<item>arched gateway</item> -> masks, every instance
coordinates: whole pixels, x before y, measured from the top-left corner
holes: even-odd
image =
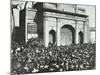
[[[15,29],[17,30],[15,39],[17,39],[14,41],[18,40],[27,42],[29,40],[27,39],[34,38],[38,38],[42,40],[43,41],[43,45],[46,47],[48,47],[49,42],[51,42],[57,44],[57,46],[64,45],[69,45],[73,43],[77,44],[80,43],[88,43],[89,41],[90,36],[88,35],[90,35],[89,28],[89,22],[88,15],[85,14],[85,10],[80,8],[76,13],[75,9],[77,8],[74,9],[73,5],[69,6],[71,5],[64,5],[64,6],[60,4],[49,3],[45,3],[37,2],[34,4],[34,7],[30,7],[26,9],[21,9],[18,13],[20,17],[19,18],[19,23],[18,23],[19,25],[14,27],[15,26],[11,26]],[[65,6],[68,7],[68,10],[66,10]],[[82,31],[82,33],[78,33],[81,31]],[[16,28],[16,27],[17,26],[17,29]],[[69,10],[70,9],[72,10]]]
[[[80,31],[79,34],[79,43],[82,44],[84,40],[84,36],[82,31]]]
[[[75,32],[74,28],[70,25],[65,25],[61,27],[60,32],[61,35],[60,42],[61,45],[69,45],[73,43],[74,43],[75,38],[75,34],[74,36]]]
[[[73,43],[77,44],[80,43],[87,43],[89,40],[87,35],[89,34],[88,23],[89,19],[88,21],[88,16],[84,14],[79,12],[78,14],[76,11],[74,11],[73,5],[71,8],[69,5],[68,12],[65,8],[65,6],[61,8],[64,8],[62,9],[59,8],[60,6],[58,3],[57,6],[51,4],[49,5],[53,7],[51,8],[47,8],[48,6],[48,2],[47,4],[43,3],[36,3],[34,6],[34,9],[32,8],[33,9],[27,9],[22,11],[22,17],[25,10],[27,12],[25,13],[24,14],[30,13],[34,13],[35,15],[35,16],[31,14],[27,15],[26,15],[25,19],[26,25],[25,23],[26,27],[25,25],[26,31],[25,30],[26,38],[25,36],[26,40],[26,42],[28,37],[27,34],[29,35],[30,34],[26,32],[28,32],[28,28],[27,24],[33,22],[33,21],[36,22],[37,26],[37,29],[36,34],[38,34],[38,38],[42,40],[43,40],[43,45],[45,45],[45,47],[49,47],[48,46],[50,42],[53,43],[53,44],[58,46],[63,45],[63,46],[65,45],[69,45]],[[70,11],[69,10],[70,7],[72,10],[72,12]],[[81,30],[83,33],[84,34],[79,33]],[[36,9],[36,10],[37,11],[33,10]],[[22,23],[21,23],[22,25],[24,24]]]
[[[49,42],[54,44],[56,40],[56,35],[54,30],[50,30],[49,35]]]

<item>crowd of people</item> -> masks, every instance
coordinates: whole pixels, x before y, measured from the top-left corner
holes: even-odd
[[[22,43],[17,43],[13,41],[12,40],[11,51],[11,72],[17,74],[22,74],[33,73],[50,72],[68,71],[79,70],[86,70],[95,69],[95,46],[96,48],[95,44],[88,43],[86,44],[74,44],[67,46],[53,46],[45,47],[42,45],[40,45],[38,41],[33,39],[32,39],[30,40],[26,43],[20,42]]]

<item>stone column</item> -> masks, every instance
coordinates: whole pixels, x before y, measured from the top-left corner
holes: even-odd
[[[44,25],[43,23],[44,28],[43,26],[44,30],[43,32],[44,34],[44,41],[45,47],[48,47],[49,40],[49,36],[48,27],[48,23],[46,19],[48,18],[44,18]]]
[[[56,20],[57,24],[56,22],[57,26],[56,24],[57,32],[57,46],[60,46],[60,24],[59,19]]]
[[[78,21],[75,21],[75,44],[78,44],[79,42],[78,31]]]
[[[90,40],[90,35],[91,37],[90,32],[89,25],[89,21],[88,19],[86,23],[87,25],[87,44]]]
[[[25,21],[25,41],[27,42],[28,41],[28,37],[27,28],[28,24],[27,26],[28,20],[27,19],[28,17],[26,13],[25,16],[26,14],[25,18],[26,16]],[[26,9],[25,12],[27,13]]]
[[[85,21],[83,26],[84,30],[83,28],[84,32],[83,30],[84,34],[84,43],[88,43],[88,39],[89,35],[88,34],[88,30],[87,25],[88,27],[88,21]]]

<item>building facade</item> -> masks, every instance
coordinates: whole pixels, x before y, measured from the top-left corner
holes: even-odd
[[[73,43],[77,44],[80,43],[88,43],[90,38],[89,25],[89,21],[88,17],[85,13],[85,9],[81,8],[76,5],[72,4],[64,4],[50,3],[46,3],[38,2],[33,5],[24,9],[20,10],[19,11],[20,15],[19,22],[18,32],[15,33],[17,33],[16,35],[16,39],[20,41],[22,40],[26,41],[31,38],[33,37],[34,38],[39,38],[47,48],[48,46],[48,44],[51,43],[58,45],[56,46],[65,45],[69,45]]]

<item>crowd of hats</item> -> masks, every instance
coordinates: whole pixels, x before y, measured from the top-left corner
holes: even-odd
[[[30,40],[26,43],[20,42],[14,42],[13,40],[11,47],[11,72],[15,74],[22,74],[33,73],[50,72],[69,71],[78,70],[86,70],[95,69],[95,44],[88,43],[86,44],[73,44],[69,46],[53,46],[45,47],[39,43],[40,42],[36,39],[32,39]]]

